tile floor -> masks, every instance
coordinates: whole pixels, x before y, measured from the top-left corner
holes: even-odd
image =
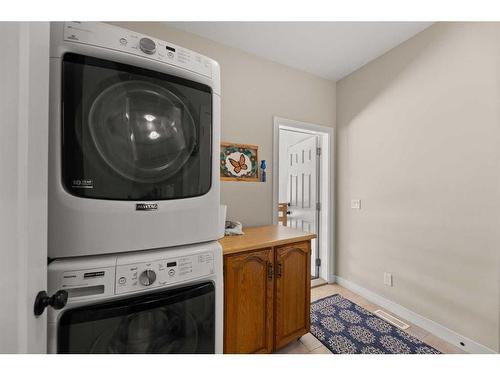
[[[382,307],[371,303],[369,301],[353,292],[336,284],[331,284],[312,288],[311,293],[311,302],[337,293],[366,309],[372,312]],[[277,352],[279,354],[331,354],[331,352],[317,339],[309,332],[298,340],[291,343]],[[464,352],[458,348],[444,341],[421,328],[410,323],[391,313],[399,319],[407,323],[411,326],[405,331],[440,351],[447,354],[463,354]]]

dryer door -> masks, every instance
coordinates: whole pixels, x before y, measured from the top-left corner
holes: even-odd
[[[203,195],[211,188],[211,90],[208,86],[160,73],[126,65],[74,54],[65,54],[63,61],[63,121],[62,168],[64,185],[70,193],[82,197],[121,200],[154,200],[175,199]]]
[[[57,349],[59,353],[191,353],[215,353],[215,289],[212,282],[192,286],[110,302],[76,308],[65,311],[59,321]]]

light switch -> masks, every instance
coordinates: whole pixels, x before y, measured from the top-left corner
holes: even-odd
[[[357,199],[353,199],[352,201],[351,199],[351,209],[361,209],[361,200]]]
[[[393,283],[392,274],[390,273],[385,272],[384,275],[384,284],[392,287]]]

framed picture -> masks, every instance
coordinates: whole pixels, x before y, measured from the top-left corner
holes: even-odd
[[[220,170],[221,180],[230,181],[236,181],[259,182],[258,146],[254,145],[229,143],[230,142],[221,142],[220,160]]]

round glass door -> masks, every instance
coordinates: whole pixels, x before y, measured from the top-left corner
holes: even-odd
[[[96,97],[91,106],[88,119],[91,138],[101,157],[113,170],[126,178],[135,182],[154,183],[164,180],[174,175],[188,160],[196,144],[196,130],[194,120],[188,108],[175,94],[163,87],[146,81],[128,81],[117,83],[105,89]]]

